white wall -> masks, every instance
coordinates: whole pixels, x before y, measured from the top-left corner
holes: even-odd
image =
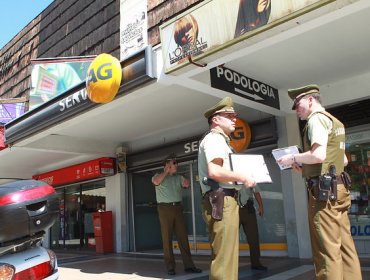
[[[368,98],[370,91],[370,72],[366,73],[344,79],[336,83],[327,84],[320,87],[320,91],[322,95],[323,105],[332,107],[336,105],[344,104],[350,102],[352,102],[366,98]]]
[[[127,178],[126,173],[119,173],[114,176],[106,177],[106,189],[107,193],[106,202],[106,210],[112,211],[113,217],[113,235],[115,239],[114,246],[116,253],[124,252],[128,251],[129,246],[128,241],[128,203],[127,196],[128,198]]]

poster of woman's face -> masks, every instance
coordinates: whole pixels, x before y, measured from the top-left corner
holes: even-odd
[[[174,39],[177,45],[182,47],[183,48],[187,47],[188,45],[188,49],[195,45],[198,35],[198,24],[193,15],[192,14],[188,14],[179,20],[175,23],[174,34]]]
[[[235,32],[235,37],[238,37],[249,31],[250,31],[264,25],[268,22],[271,10],[271,0],[240,0]]]
[[[226,43],[244,35],[254,30],[262,28],[295,12],[301,9],[304,14],[303,9],[313,4],[317,4],[325,0],[217,0],[213,0],[202,3],[190,10],[185,12],[183,16],[176,19],[175,21],[166,23],[160,27],[162,46],[163,46],[166,69],[173,69],[187,61],[189,56],[193,58],[221,47]],[[313,8],[321,6],[317,5]]]

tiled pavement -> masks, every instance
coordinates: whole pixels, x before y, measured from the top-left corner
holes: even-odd
[[[166,273],[162,257],[161,255],[135,254],[130,254],[126,253],[120,254],[98,254],[93,252],[73,251],[56,251],[59,266],[60,280],[100,280],[151,279],[175,279],[180,280],[191,279],[206,280],[209,276],[209,256],[193,256],[195,264],[204,271],[200,274],[190,274],[183,271],[182,261],[180,256],[176,256],[177,264],[177,274],[171,277]],[[281,257],[262,257],[262,263],[269,268],[264,272],[252,270],[250,268],[249,257],[240,256],[239,273],[239,279],[250,280],[255,280],[259,279],[268,280],[307,280],[314,279],[314,274],[311,260],[302,260],[293,258]],[[370,258],[361,258],[361,263],[363,280],[370,280]]]

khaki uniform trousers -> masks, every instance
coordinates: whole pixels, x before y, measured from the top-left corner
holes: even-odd
[[[177,205],[162,204],[158,204],[157,210],[158,209],[161,231],[163,246],[164,259],[167,270],[175,270],[176,264],[173,252],[173,242],[172,244],[173,233],[175,233],[177,239],[183,262],[185,269],[194,267],[194,264],[192,260],[186,227],[185,219],[183,213],[183,207],[181,204]]]
[[[259,266],[261,265],[260,260],[260,248],[259,241],[258,226],[257,222],[256,213],[254,209],[253,208],[254,212],[249,212],[247,206],[245,206],[239,209],[240,224],[242,225],[242,226],[247,239],[249,245],[250,253],[251,265],[254,266]]]
[[[359,260],[351,234],[350,229],[350,223],[348,215],[348,210],[351,204],[350,192],[345,188],[343,184],[338,184],[337,189],[337,201],[330,201],[326,202],[317,200],[318,187],[314,187],[309,192],[309,224],[314,265],[315,267],[316,279],[335,280],[357,280],[362,279],[361,270]]]
[[[203,217],[208,227],[211,250],[211,261],[209,279],[216,280],[238,280],[239,250],[239,207],[235,198],[230,196],[224,196],[223,220],[219,221],[215,220],[211,217],[211,206],[208,200],[205,197],[202,201]]]

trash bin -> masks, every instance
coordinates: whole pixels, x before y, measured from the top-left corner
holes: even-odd
[[[109,253],[113,252],[113,238],[112,215],[112,211],[106,211],[104,212],[97,212],[93,213],[93,218],[94,232],[96,247],[96,252],[101,253]]]

